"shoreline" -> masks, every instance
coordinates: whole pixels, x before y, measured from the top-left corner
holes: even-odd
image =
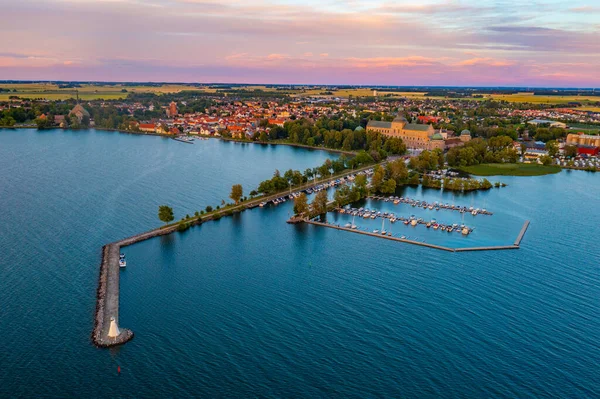
[[[333,149],[325,147],[314,147],[303,144],[282,142],[256,141],[245,140],[230,138],[219,137],[215,137],[227,142],[246,143],[250,144],[273,145],[280,145],[301,148],[312,150],[320,150],[330,152],[343,154],[351,156],[355,156],[356,152],[349,151],[338,149]],[[200,136],[203,137],[213,137],[211,136]],[[193,137],[195,135],[190,135]]]
[[[211,139],[216,139],[227,142],[268,145],[278,145],[287,146],[312,150],[324,151],[333,153],[344,154],[350,156],[355,156],[356,152],[349,151],[338,149],[333,149],[325,147],[315,147],[297,143],[275,142],[268,142],[245,140],[230,138],[219,136],[195,135],[180,133],[183,135],[190,137],[199,137]],[[40,131],[58,129],[66,131],[70,130],[75,131],[96,130],[100,131],[115,132],[125,134],[171,138],[176,137],[176,135],[156,133],[146,132],[140,132],[118,129],[93,127],[76,129],[70,128],[53,127],[45,129],[40,129],[35,125],[31,125],[29,126],[0,126],[0,129],[35,129]]]

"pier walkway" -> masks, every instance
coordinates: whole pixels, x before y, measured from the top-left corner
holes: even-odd
[[[293,223],[297,223],[302,222],[313,225],[331,228],[338,230],[346,231],[359,234],[406,243],[451,252],[470,252],[479,251],[502,250],[512,250],[520,248],[520,243],[529,225],[529,220],[526,220],[517,239],[513,245],[497,246],[466,247],[464,248],[452,248],[408,239],[385,235],[378,233],[374,233],[366,231],[344,227],[332,224],[319,222],[313,220],[293,218]]]

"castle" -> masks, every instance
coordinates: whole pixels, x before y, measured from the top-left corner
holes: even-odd
[[[448,147],[444,136],[438,132],[430,125],[409,123],[404,117],[396,117],[392,122],[378,121],[370,120],[367,125],[367,130],[378,132],[387,136],[398,137],[402,139],[408,149],[419,149],[428,150],[439,149],[444,150]],[[471,139],[470,131],[463,131],[460,136],[460,142],[464,143]]]

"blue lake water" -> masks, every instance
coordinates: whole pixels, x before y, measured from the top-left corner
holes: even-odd
[[[172,204],[177,218],[227,199],[231,184],[242,183],[247,193],[276,169],[306,169],[336,155],[287,147],[233,144],[210,139],[190,145],[166,139],[96,131],[83,132],[19,130],[0,130],[0,333],[4,344],[0,354],[0,396],[105,397],[109,396],[342,397],[596,397],[600,391],[599,369],[600,349],[600,296],[599,239],[600,175],[574,171],[539,177],[498,177],[509,187],[462,195],[410,187],[398,191],[398,195],[487,208],[494,216],[465,216],[465,223],[476,228],[468,238],[396,224],[393,228],[432,242],[456,246],[512,244],[526,218],[532,223],[518,251],[450,253],[313,226],[286,225],[291,203],[248,212],[125,248],[129,265],[121,274],[120,323],[136,333],[134,340],[118,349],[105,350],[94,348],[90,342],[101,244],[157,226],[157,205]],[[365,206],[407,215],[431,215],[441,222],[461,223],[459,212],[417,210],[406,205],[367,201]],[[346,223],[344,215],[329,215],[329,219]]]

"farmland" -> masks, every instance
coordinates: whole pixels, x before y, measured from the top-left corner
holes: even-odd
[[[74,88],[70,87],[64,88],[60,88],[57,84],[51,83],[0,83],[0,88],[12,90],[9,92],[0,92],[0,101],[4,101],[8,100],[10,96],[17,96],[20,98],[43,99],[48,100],[62,100],[74,98],[79,94],[79,98],[86,100],[90,100],[103,99],[108,100],[125,98],[130,93],[169,93],[195,89],[195,87],[186,85],[167,84],[159,86],[149,85],[123,85],[117,84],[113,85],[105,84],[81,84],[81,87]]]
[[[137,85],[125,84],[90,83],[81,84],[77,87],[61,87],[54,83],[0,83],[0,89],[11,90],[0,92],[0,101],[7,101],[11,95],[23,98],[50,100],[62,100],[74,98],[78,95],[80,99],[87,100],[106,99],[104,100],[123,99],[130,93],[175,93],[185,90],[199,90],[209,93],[215,93],[219,88],[218,86],[208,87],[200,87],[190,84],[141,84]],[[528,92],[512,94],[484,94],[480,97],[463,97],[455,98],[451,97],[427,96],[426,92],[411,92],[389,91],[382,89],[377,89],[377,97],[419,99],[456,99],[481,101],[488,99],[518,103],[547,104],[562,104],[566,105],[571,102],[577,102],[584,105],[578,109],[600,112],[600,96],[572,95],[538,95]],[[338,89],[325,87],[304,89],[298,87],[293,89],[279,89],[262,85],[245,85],[230,87],[224,85],[221,89],[232,90],[244,90],[248,91],[257,90],[282,94],[288,94],[294,97],[304,97],[308,96],[330,98],[368,97],[373,96],[374,92],[372,88],[363,87],[357,88],[342,88]]]

